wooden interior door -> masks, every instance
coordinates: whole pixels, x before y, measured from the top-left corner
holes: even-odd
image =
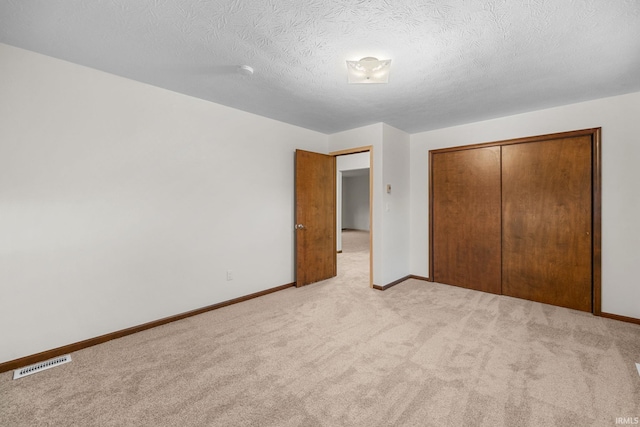
[[[333,277],[337,275],[336,232],[336,165],[334,156],[327,155],[300,150],[296,150],[295,168],[296,172],[295,194],[296,246],[296,283],[298,287]]]
[[[500,146],[431,153],[431,182],[432,246],[432,270],[430,274],[434,281],[497,294],[501,293],[501,243]]]
[[[502,146],[502,184],[503,200],[502,259],[502,290],[505,295],[591,312],[592,307],[592,146],[590,135],[577,137]]]

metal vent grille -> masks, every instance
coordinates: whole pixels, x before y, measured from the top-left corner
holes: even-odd
[[[71,362],[71,355],[65,355],[60,357],[55,358],[15,370],[14,371],[13,380],[17,379],[48,369],[70,362]]]

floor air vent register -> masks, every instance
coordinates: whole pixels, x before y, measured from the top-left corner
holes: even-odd
[[[67,363],[71,362],[71,355],[63,355],[65,356],[58,357],[42,362],[18,369],[14,371],[13,379],[15,380],[48,369]]]

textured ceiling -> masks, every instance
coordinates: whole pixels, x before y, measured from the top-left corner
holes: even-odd
[[[384,122],[410,133],[607,96],[640,91],[640,0],[215,0],[0,0],[0,42],[12,45],[329,134],[377,122]],[[368,56],[392,60],[390,83],[384,85],[347,85],[346,62]],[[256,69],[252,76],[242,75],[235,70],[243,63]]]

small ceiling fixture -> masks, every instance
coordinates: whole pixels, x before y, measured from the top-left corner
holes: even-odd
[[[243,75],[248,76],[249,76],[253,75],[254,71],[254,70],[251,66],[247,65],[240,65],[238,68],[238,72]]]
[[[388,83],[391,60],[379,60],[373,57],[365,57],[358,61],[347,61],[348,77],[348,83],[353,84],[363,84],[384,83]]]

